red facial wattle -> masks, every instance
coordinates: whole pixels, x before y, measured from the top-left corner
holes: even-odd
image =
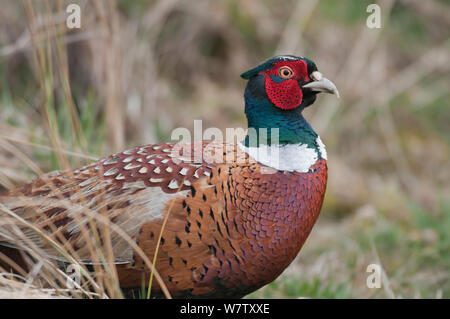
[[[268,75],[266,78],[266,92],[271,102],[276,106],[282,109],[288,110],[296,107],[300,105],[302,101],[303,94],[299,86],[297,81],[293,79],[289,79],[278,83],[274,82]]]
[[[265,72],[265,86],[267,95],[270,101],[277,107],[281,109],[288,110],[296,108],[302,103],[303,93],[299,85],[298,80],[309,81],[306,62],[299,60],[297,61],[285,61],[277,63],[269,70]],[[284,66],[289,67],[293,72],[293,77],[286,79],[279,78],[278,70]]]

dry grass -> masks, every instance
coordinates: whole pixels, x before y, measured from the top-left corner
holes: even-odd
[[[25,182],[41,172],[79,166],[93,159],[133,145],[169,140],[171,129],[181,126],[191,128],[194,119],[203,119],[203,126],[228,127],[244,126],[242,93],[244,84],[237,75],[265,58],[280,53],[303,55],[312,58],[327,77],[337,84],[342,97],[339,101],[323,96],[305,114],[328,146],[330,175],[326,199],[321,219],[299,257],[275,286],[266,288],[255,295],[337,297],[449,297],[450,277],[448,271],[448,239],[434,221],[447,221],[446,203],[450,197],[450,119],[448,114],[450,57],[448,6],[445,1],[380,1],[384,26],[377,30],[368,29],[365,24],[367,2],[313,1],[289,1],[281,7],[276,1],[226,1],[222,2],[162,0],[158,1],[79,1],[45,0],[16,2],[11,0],[3,2],[0,17],[0,70],[0,184],[6,189]],[[80,290],[69,291],[60,283],[66,280],[50,260],[38,274],[42,279],[26,276],[25,282],[35,288],[51,286],[54,290],[41,296],[81,297]],[[374,251],[385,268],[390,289],[383,293],[365,288],[365,266],[375,258]],[[94,286],[94,297],[119,297],[116,283],[107,276],[91,279],[87,275],[82,284]],[[65,29],[64,9],[69,2],[78,2],[82,8],[82,28],[76,31]],[[22,281],[14,279],[0,279],[0,294],[15,296],[23,291],[12,285]],[[111,251],[102,249],[93,241],[92,254],[111,261]],[[430,220],[414,222],[417,210],[425,211]],[[332,287],[315,286],[309,280],[316,277]],[[114,270],[97,267],[96,272],[115,274]],[[305,289],[288,293],[290,283]],[[401,258],[411,258],[404,266],[399,263]],[[43,255],[29,246],[37,258]]]

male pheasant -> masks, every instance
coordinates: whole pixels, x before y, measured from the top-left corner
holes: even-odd
[[[36,226],[49,231],[56,242],[69,244],[82,262],[92,263],[92,258],[79,224],[88,224],[92,219],[86,211],[106,217],[134,241],[151,261],[157,250],[156,269],[173,297],[242,297],[276,279],[295,258],[311,230],[319,214],[326,189],[327,177],[326,150],[319,137],[302,115],[304,108],[314,103],[318,92],[338,94],[336,87],[318,71],[315,63],[306,58],[286,55],[273,57],[240,76],[248,81],[245,92],[245,111],[248,121],[248,133],[241,143],[229,144],[216,141],[149,145],[133,148],[110,156],[75,170],[49,173],[23,186],[0,196],[0,220],[10,217],[5,211],[13,212]],[[123,236],[112,228],[109,234],[121,288],[140,289],[141,285],[149,282],[150,271],[143,259]],[[0,252],[22,265],[20,249],[28,241],[45,250],[50,258],[65,259],[49,243],[30,229],[21,229],[28,239],[19,239],[5,222],[0,224]],[[161,294],[161,287],[154,279],[151,294]]]

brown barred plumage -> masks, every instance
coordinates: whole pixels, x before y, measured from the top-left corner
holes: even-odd
[[[174,158],[166,150],[171,150],[173,144],[160,144],[140,147],[111,156],[77,170],[46,175],[18,189],[0,196],[0,202],[22,217],[50,230],[49,222],[53,223],[70,243],[84,262],[91,262],[85,243],[76,226],[74,214],[78,213],[80,219],[86,218],[82,206],[87,205],[93,212],[105,209],[112,222],[124,229],[152,260],[164,217],[170,209],[170,216],[164,230],[156,266],[173,296],[181,295],[227,297],[240,297],[274,280],[293,260],[307,237],[320,211],[326,185],[327,169],[325,160],[321,160],[311,168],[310,173],[284,172],[261,172],[262,166],[251,160],[237,148],[228,147],[228,155],[231,151],[235,158],[240,158],[244,163],[208,163],[198,164],[180,157]],[[143,276],[148,283],[149,269],[117,233],[112,232],[111,236],[121,285],[125,288],[140,288]],[[30,235],[40,247],[45,247],[51,256],[59,257],[41,238]],[[207,147],[221,151],[227,146],[203,143],[203,148]],[[160,291],[156,281],[153,291]],[[71,202],[68,211],[65,201]],[[33,208],[43,212],[40,216]]]

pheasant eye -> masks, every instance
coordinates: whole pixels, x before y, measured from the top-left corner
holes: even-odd
[[[293,72],[292,69],[286,66],[279,68],[279,73],[280,77],[285,79],[290,78],[293,76]]]

